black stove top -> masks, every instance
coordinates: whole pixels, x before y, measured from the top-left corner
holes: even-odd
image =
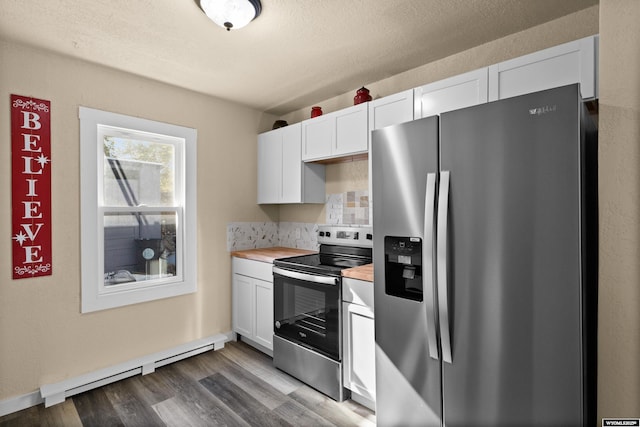
[[[336,276],[340,276],[343,269],[361,266],[372,263],[372,248],[361,248],[332,245],[320,245],[320,253],[279,259],[274,261],[274,265],[283,268],[318,274]]]

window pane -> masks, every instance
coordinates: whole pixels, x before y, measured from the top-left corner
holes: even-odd
[[[104,161],[103,200],[104,206],[174,206],[175,192],[175,148],[173,144],[105,136],[103,140]]]
[[[132,282],[164,278],[176,276],[177,267],[176,246],[176,230],[177,216],[176,212],[137,212],[135,213],[105,213],[104,218],[104,284],[108,286]]]

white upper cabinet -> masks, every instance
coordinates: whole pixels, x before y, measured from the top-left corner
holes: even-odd
[[[301,124],[297,123],[258,135],[258,204],[306,203],[325,203],[325,165],[303,163],[301,157]]]
[[[258,203],[278,203],[281,195],[282,169],[282,131],[275,130],[258,135]]]
[[[333,113],[335,116],[335,125],[336,137],[334,150],[332,156],[339,156],[363,153],[368,151],[368,103],[362,103]]]
[[[445,112],[467,107],[487,102],[488,98],[488,68],[483,68],[425,85],[414,89],[414,117],[417,119],[431,116]]]
[[[580,82],[583,99],[597,98],[597,53],[598,36],[592,36],[560,45],[497,64],[489,67],[489,100],[492,101]]]
[[[299,203],[305,201],[302,199],[304,179],[303,173],[306,168],[301,159],[301,126],[299,124],[282,128],[282,192],[280,198],[280,203]],[[324,186],[322,186],[322,193],[324,193]]]
[[[413,90],[408,90],[403,92],[398,93],[371,101],[368,105],[369,109],[369,130],[376,130],[388,126],[402,123],[414,120],[414,97]]]
[[[330,114],[320,116],[306,120],[302,122],[302,160],[307,161],[305,160],[324,158],[331,156],[332,148],[335,143],[335,118]]]
[[[355,154],[366,153],[368,149],[368,106],[366,102],[348,108],[306,120],[302,122],[302,161],[322,160],[342,157]]]

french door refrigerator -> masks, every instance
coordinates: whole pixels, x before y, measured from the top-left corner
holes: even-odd
[[[597,302],[597,135],[579,95],[577,84],[453,111],[372,132],[372,161],[377,418],[379,426],[440,426],[455,427],[576,426],[595,425],[595,405]]]

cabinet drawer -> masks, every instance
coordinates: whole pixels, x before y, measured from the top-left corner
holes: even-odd
[[[343,287],[343,301],[365,306],[372,310],[374,309],[374,284],[370,282],[345,277],[342,281]]]
[[[270,263],[252,260],[243,258],[233,257],[232,260],[232,267],[234,273],[260,279],[269,282],[273,282],[272,267],[274,266]]]

